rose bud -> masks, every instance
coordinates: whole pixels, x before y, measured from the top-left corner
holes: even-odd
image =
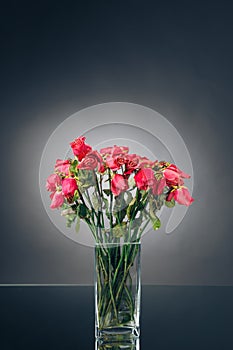
[[[111,181],[111,190],[114,195],[117,196],[121,193],[125,191],[129,188],[128,183],[128,182],[124,177],[124,176],[119,174],[115,174]]]
[[[79,161],[81,161],[86,155],[86,154],[92,150],[92,147],[86,144],[85,143],[86,138],[83,136],[81,136],[70,143],[72,149],[75,156],[77,156]]]

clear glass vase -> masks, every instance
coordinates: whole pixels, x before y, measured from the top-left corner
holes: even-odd
[[[140,336],[140,310],[141,290],[140,267],[140,261],[141,243],[106,243],[96,244],[95,249],[95,335],[102,343],[123,342],[129,342]]]
[[[127,341],[117,342],[119,341],[108,342],[104,342],[100,340],[96,339],[95,346],[95,350],[136,350],[140,350],[140,342],[139,344],[140,339],[138,337]]]

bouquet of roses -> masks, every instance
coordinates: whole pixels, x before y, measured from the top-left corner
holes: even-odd
[[[111,242],[120,237],[134,241],[139,240],[145,227],[141,227],[143,222],[147,225],[151,220],[152,226],[156,231],[160,226],[160,221],[156,213],[164,204],[171,208],[177,203],[188,206],[194,201],[184,183],[184,179],[190,177],[175,165],[164,161],[153,161],[138,155],[129,153],[129,148],[125,146],[114,146],[101,149],[100,152],[93,150],[91,146],[85,143],[85,137],[76,138],[71,144],[75,159],[57,160],[55,166],[53,174],[48,177],[46,185],[47,190],[51,192],[51,208],[62,208],[61,215],[65,216],[69,227],[76,221],[76,230],[79,230],[80,219],[85,221],[90,228],[97,243],[105,241]]]

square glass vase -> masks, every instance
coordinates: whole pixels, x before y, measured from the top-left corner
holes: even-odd
[[[94,248],[95,252],[94,256],[95,264],[94,278],[95,284],[95,337],[101,342],[107,343],[118,342],[130,342],[134,339],[140,337],[140,315],[141,293],[141,273],[140,266],[141,242],[130,242],[128,243],[104,243],[96,244]]]

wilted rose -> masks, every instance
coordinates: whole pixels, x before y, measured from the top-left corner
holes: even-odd
[[[92,147],[85,143],[86,138],[83,136],[81,136],[70,143],[72,149],[75,156],[77,156],[79,161],[81,161],[86,155],[86,154],[92,150]]]
[[[64,197],[61,191],[56,191],[52,193],[51,193],[50,197],[52,201],[51,200],[50,208],[55,209],[55,208],[59,208],[63,203],[64,201]]]
[[[100,149],[100,153],[104,156],[109,156],[111,155],[113,157],[121,156],[128,153],[129,149],[128,147],[124,146],[119,146],[115,145],[112,147],[108,147]]]
[[[139,168],[142,168],[140,169],[148,167],[152,168],[155,163],[155,162],[150,160],[146,157],[139,157]]]
[[[52,192],[56,191],[57,187],[57,186],[61,185],[61,181],[62,181],[60,177],[56,174],[51,174],[47,179],[46,184],[46,188],[47,190]]]
[[[164,177],[159,180],[158,181],[155,177],[155,180],[153,184],[152,191],[153,195],[161,195],[163,193],[164,189],[164,188],[166,185],[166,179]]]
[[[116,162],[116,158],[115,158],[110,155],[111,156],[107,156],[105,162],[106,162],[106,166],[112,170],[115,171],[119,169],[120,169],[121,166]]]
[[[171,191],[168,196],[167,199],[167,201],[170,201],[174,198],[175,201],[180,204],[183,205],[189,206],[194,200],[191,196],[187,188],[186,187],[182,187]]]
[[[61,191],[61,187],[62,181],[60,177],[56,174],[52,174],[47,178],[46,185],[46,189],[51,192],[50,197],[52,201],[50,206],[52,209],[60,207],[63,203],[64,201],[64,197]]]
[[[122,175],[116,173],[111,181],[111,190],[114,195],[117,196],[121,193],[125,191],[129,188],[127,179]]]
[[[139,190],[146,190],[149,188],[147,187],[152,187],[155,181],[154,173],[152,169],[150,168],[142,168],[144,169],[140,169],[134,177],[136,185]]]
[[[104,163],[103,165],[103,160],[100,154],[96,151],[91,151],[85,156],[79,164],[78,167],[78,169],[89,170],[95,170],[97,167],[98,172],[103,173],[105,170]]]
[[[106,166],[112,170],[115,171],[121,168],[122,165],[126,164],[127,160],[128,159],[124,156],[123,155],[114,157],[110,155],[111,156],[107,156],[106,161]]]
[[[139,167],[140,157],[138,155],[134,154],[127,154],[126,157],[127,163],[126,161],[125,170],[125,174],[128,175],[130,174]]]
[[[57,159],[55,166],[55,171],[58,171],[60,173],[64,173],[66,175],[70,174],[69,173],[70,164],[70,160],[63,160]]]
[[[183,185],[184,181],[181,179],[186,178],[190,178],[190,175],[187,174],[182,171],[176,166],[174,164],[170,164],[164,171],[164,176],[169,187],[170,186],[174,186]]]

